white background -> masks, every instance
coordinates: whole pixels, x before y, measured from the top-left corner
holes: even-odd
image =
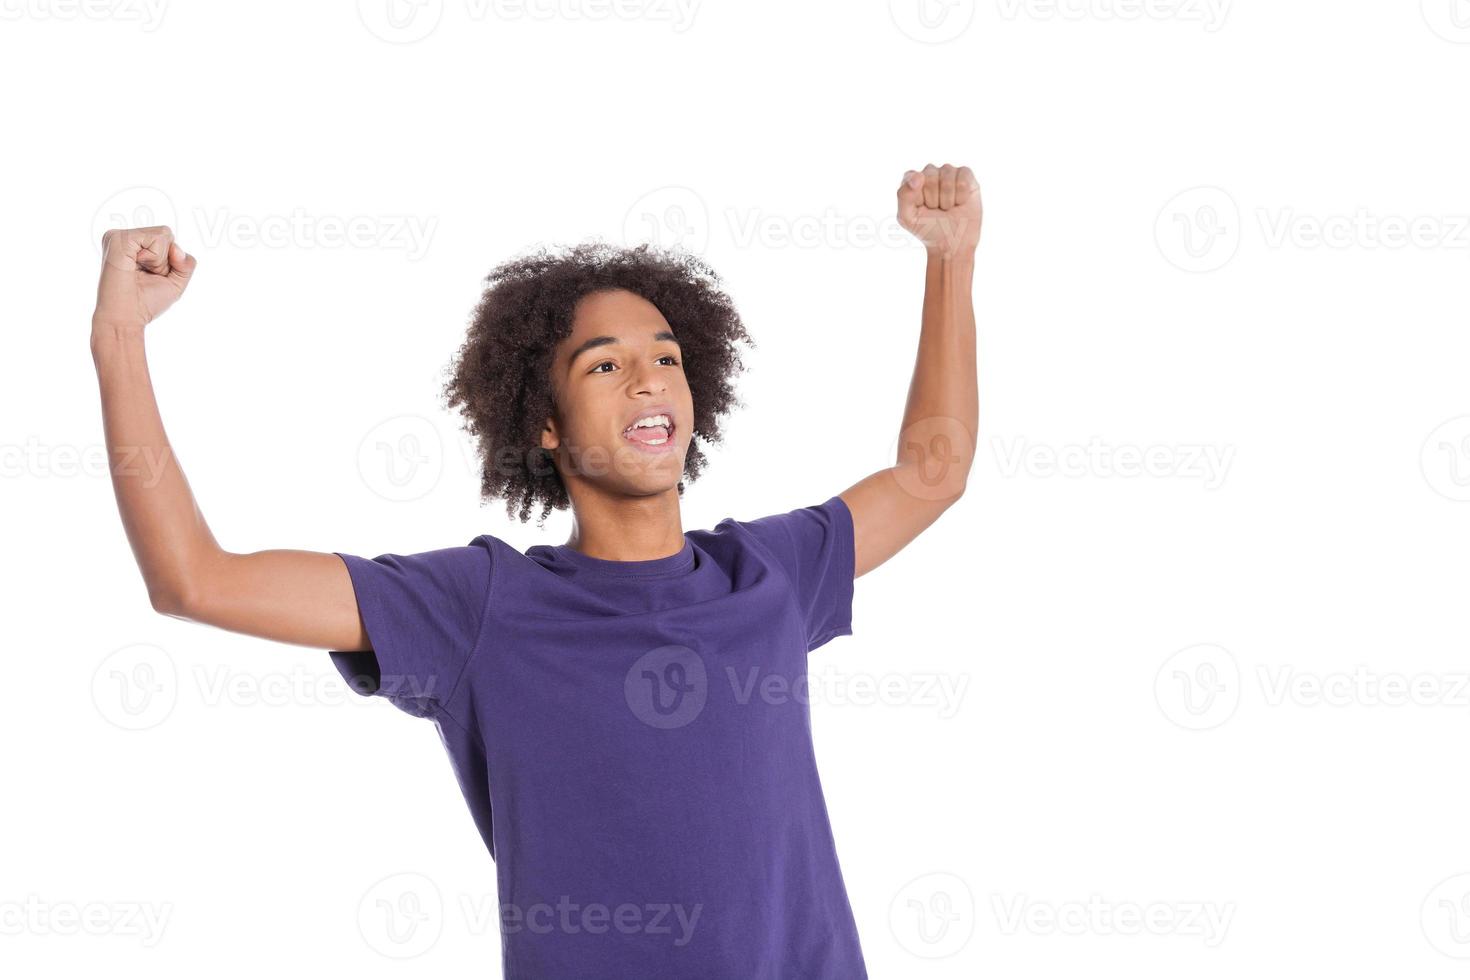
[[[438,401],[442,375],[490,266],[538,242],[651,240],[701,251],[723,276],[757,342],[726,444],[685,498],[686,529],[823,501],[890,460],[916,342],[924,256],[893,224],[893,195],[904,169],[946,162],[974,167],[988,204],[977,274],[982,445],[968,494],[929,533],[856,586],[854,633],[815,652],[814,736],[848,889],[874,978],[1463,975],[1470,952],[1466,758],[1470,422],[1465,94],[1470,76],[1470,6],[1461,0],[1253,3],[1198,0],[899,0],[863,3],[501,4],[430,0],[393,26],[383,5],[5,2],[0,33],[6,167],[0,423],[8,649],[0,881],[0,967],[11,976],[226,977],[333,970],[364,977],[499,976],[493,873],[431,724],[346,693],[324,654],[168,620],[149,609],[101,464],[99,407],[87,336],[103,228],[169,222],[201,263],[186,299],[149,329],[151,364],[169,435],[223,546],[409,553],[495,534],[519,547],[565,540],[565,514],[536,530],[479,503],[471,446]]]

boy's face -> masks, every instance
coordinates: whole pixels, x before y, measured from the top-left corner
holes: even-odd
[[[693,405],[678,344],[667,321],[653,304],[628,290],[615,289],[585,295],[575,308],[571,335],[559,344],[551,369],[555,410],[542,431],[541,445],[555,455],[558,469],[570,492],[575,485],[593,485],[608,493],[642,497],[674,489],[681,477],[692,433]],[[652,416],[664,416],[667,424],[634,424]]]

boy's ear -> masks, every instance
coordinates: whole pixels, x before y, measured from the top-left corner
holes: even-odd
[[[560,443],[560,439],[555,420],[549,416],[543,427],[540,439],[541,447],[547,450],[553,450],[557,449]]]

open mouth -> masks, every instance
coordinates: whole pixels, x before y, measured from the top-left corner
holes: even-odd
[[[673,446],[674,425],[672,416],[664,413],[651,413],[637,419],[624,430],[622,434],[625,439],[648,449],[658,449]]]

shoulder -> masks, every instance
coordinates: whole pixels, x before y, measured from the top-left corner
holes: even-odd
[[[492,535],[485,534],[476,537],[466,545],[446,546],[420,551],[386,552],[371,558],[362,557],[372,552],[364,552],[360,555],[341,551],[335,552],[351,565],[357,563],[370,563],[388,567],[427,571],[454,572],[489,571],[499,548],[508,547]]]
[[[503,554],[509,546],[490,534],[475,536],[468,544],[419,551],[385,552],[372,557],[343,551],[335,552],[346,565],[360,598],[366,595],[382,596],[390,593],[430,595],[437,593],[451,595],[476,612],[490,589],[497,565],[504,561]]]
[[[708,531],[690,532],[703,537],[701,543],[717,544],[728,542],[741,546],[756,548],[784,563],[815,551],[841,546],[844,538],[850,543],[852,532],[852,519],[849,509],[840,496],[835,495],[820,503],[748,519],[724,518]]]
[[[840,496],[835,495],[820,503],[803,506],[754,518],[741,519],[726,517],[715,526],[715,532],[725,529],[737,533],[753,535],[759,538],[782,538],[815,530],[838,530],[851,523],[851,514],[845,502]]]

